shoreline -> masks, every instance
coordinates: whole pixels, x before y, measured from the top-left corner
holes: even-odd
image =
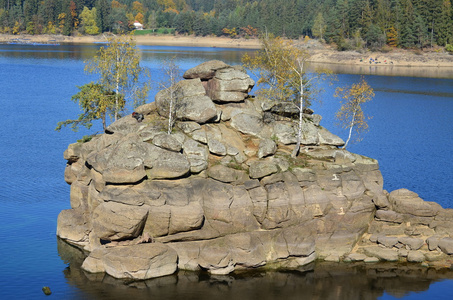
[[[326,45],[323,45],[318,42],[312,43],[310,42],[301,46],[307,49],[311,56],[308,62],[319,64],[331,64],[353,66],[368,66],[381,68],[397,66],[402,67],[406,67],[453,68],[453,55],[446,53],[433,51],[415,52],[409,50],[395,49],[387,53],[367,51],[360,52],[356,51],[337,51]],[[259,39],[245,39],[243,38],[233,39],[225,37],[208,37],[161,35],[145,35],[141,36],[134,36],[137,45],[171,46],[192,47],[202,47],[225,48],[247,49],[254,50],[260,49],[261,45]],[[106,40],[104,35],[92,36],[80,36],[76,37],[57,35],[18,35],[0,34],[0,43],[6,43],[14,41],[24,41],[32,43],[66,43],[83,44],[102,43]]]
[[[259,49],[261,46],[259,39],[245,39],[243,38],[233,39],[225,37],[204,37],[163,35],[141,35],[133,36],[137,45],[175,46],[198,47],[232,48],[251,49]],[[20,35],[0,34],[0,43],[5,43],[20,40],[32,43],[65,43],[84,44],[101,43],[106,41],[105,35],[91,36],[79,36],[75,37],[71,36],[55,35]]]
[[[411,51],[398,49],[386,53],[380,52],[365,51],[362,53],[355,51],[343,51],[341,52],[333,50],[318,50],[310,51],[311,55],[310,62],[330,64],[362,66],[379,67],[408,67],[449,68],[453,67],[453,56],[447,53],[429,52],[422,52],[417,54]]]

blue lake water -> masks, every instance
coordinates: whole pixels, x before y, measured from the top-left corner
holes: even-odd
[[[77,266],[81,255],[73,248],[58,242],[55,234],[58,212],[69,207],[69,188],[63,177],[65,162],[63,152],[69,143],[100,129],[100,123],[91,132],[83,129],[76,133],[67,129],[60,132],[54,132],[56,122],[77,117],[78,106],[69,100],[78,91],[76,87],[94,79],[84,74],[84,60],[92,57],[99,46],[95,45],[30,46],[18,45],[0,45],[0,116],[2,139],[0,146],[0,290],[2,299],[37,299],[46,297],[40,289],[46,285],[51,287],[53,299],[123,299],[127,297],[165,299],[237,299],[315,298],[330,299],[392,299],[396,297],[407,299],[453,299],[453,285],[453,273],[436,274],[430,270],[412,268],[386,273],[352,266],[345,269],[319,265],[312,272],[262,273],[217,277],[197,274],[185,273],[140,283],[129,283],[82,273]],[[453,145],[453,78],[398,77],[366,75],[366,79],[376,93],[374,100],[366,105],[365,112],[374,117],[369,121],[370,129],[362,142],[351,146],[350,151],[378,159],[384,177],[385,187],[388,191],[404,187],[416,192],[425,200],[438,202],[444,207],[453,208],[453,160],[450,155]],[[159,63],[175,54],[178,64],[183,71],[210,59],[219,59],[231,64],[238,64],[245,50],[213,48],[165,47],[141,46],[143,64],[151,69],[154,79],[159,78]],[[334,86],[326,85],[324,94],[320,95],[322,102],[313,105],[315,112],[323,116],[322,125],[345,139],[346,133],[334,126],[334,114],[339,107],[338,100],[332,97],[335,86],[344,86],[359,81],[360,74],[339,74]]]

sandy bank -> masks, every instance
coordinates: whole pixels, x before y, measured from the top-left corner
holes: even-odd
[[[349,65],[350,66],[395,66],[418,67],[430,67],[449,68],[453,67],[453,55],[434,51],[415,54],[414,52],[397,49],[387,53],[365,51],[362,53],[354,51],[346,51],[342,52],[336,51],[318,43],[314,43],[318,46],[307,49],[311,52],[310,61],[319,63]],[[146,35],[144,36],[135,36],[136,44],[143,45],[176,46],[203,47],[233,48],[252,49],[260,49],[260,43],[258,39],[232,39],[224,37],[205,37],[183,36],[161,36]],[[26,42],[35,43],[95,43],[104,42],[106,38],[102,35],[96,36],[90,36],[70,37],[59,35],[10,35],[0,34],[0,43],[6,43],[19,39]]]
[[[183,36],[163,36],[145,35],[143,36],[136,36],[134,37],[137,44],[142,45],[153,45],[203,47],[233,48],[256,49],[260,49],[260,43],[258,39],[232,39],[224,37],[205,37]],[[81,36],[77,37],[57,35],[10,35],[0,34],[0,42],[6,43],[19,40],[24,42],[37,43],[95,43],[104,42],[106,38],[102,35],[96,36]]]
[[[368,51],[361,53],[354,51],[346,51],[342,52],[330,50],[310,50],[311,54],[310,61],[320,63],[336,64],[362,66],[374,66],[378,67],[383,66],[422,67],[428,67],[453,68],[453,56],[447,53],[435,52],[423,52],[417,54],[411,51],[401,50],[397,49],[387,53],[377,52],[372,52]]]

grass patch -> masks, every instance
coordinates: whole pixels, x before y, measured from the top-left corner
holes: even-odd
[[[93,137],[93,135],[86,135],[82,137],[82,138],[76,141],[79,143],[85,143],[91,141],[91,140]]]
[[[308,156],[304,153],[299,153],[299,155],[295,158],[291,157],[291,155],[286,153],[279,152],[275,154],[275,157],[282,158],[282,159],[287,161],[289,164],[288,170],[290,170],[290,171],[295,168],[304,168],[308,167]]]
[[[244,166],[243,165],[238,163],[234,161],[230,161],[227,165],[227,167],[231,168],[232,169],[242,171],[246,171],[248,175],[249,168],[248,170],[248,168],[244,168]]]
[[[164,35],[168,34],[173,35],[175,32],[175,28],[157,28],[159,29],[154,29],[134,30],[134,35],[138,36],[147,35]]]

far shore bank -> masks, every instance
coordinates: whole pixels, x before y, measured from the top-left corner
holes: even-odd
[[[332,64],[355,66],[391,67],[395,66],[410,67],[418,67],[453,68],[453,55],[443,52],[429,51],[419,52],[397,49],[386,53],[382,52],[360,51],[337,51],[330,48],[328,46],[317,43],[316,47],[306,47],[311,54],[310,62]],[[135,40],[138,45],[197,47],[233,48],[246,49],[259,49],[261,46],[259,39],[245,39],[243,38],[233,39],[225,37],[208,37],[161,35],[145,35],[141,36],[134,36]],[[77,37],[57,35],[14,35],[0,34],[0,43],[5,43],[17,41],[31,43],[71,43],[80,44],[101,43],[106,41],[104,35],[94,36],[77,36]]]
[[[138,45],[176,46],[201,47],[234,48],[255,49],[259,49],[261,45],[259,39],[247,39],[241,38],[237,39],[233,39],[225,37],[206,37],[163,35],[139,35],[133,37]],[[18,40],[33,43],[71,43],[80,44],[101,43],[106,41],[105,35],[91,36],[75,36],[77,37],[58,35],[14,35],[0,34],[0,43],[5,43]]]

